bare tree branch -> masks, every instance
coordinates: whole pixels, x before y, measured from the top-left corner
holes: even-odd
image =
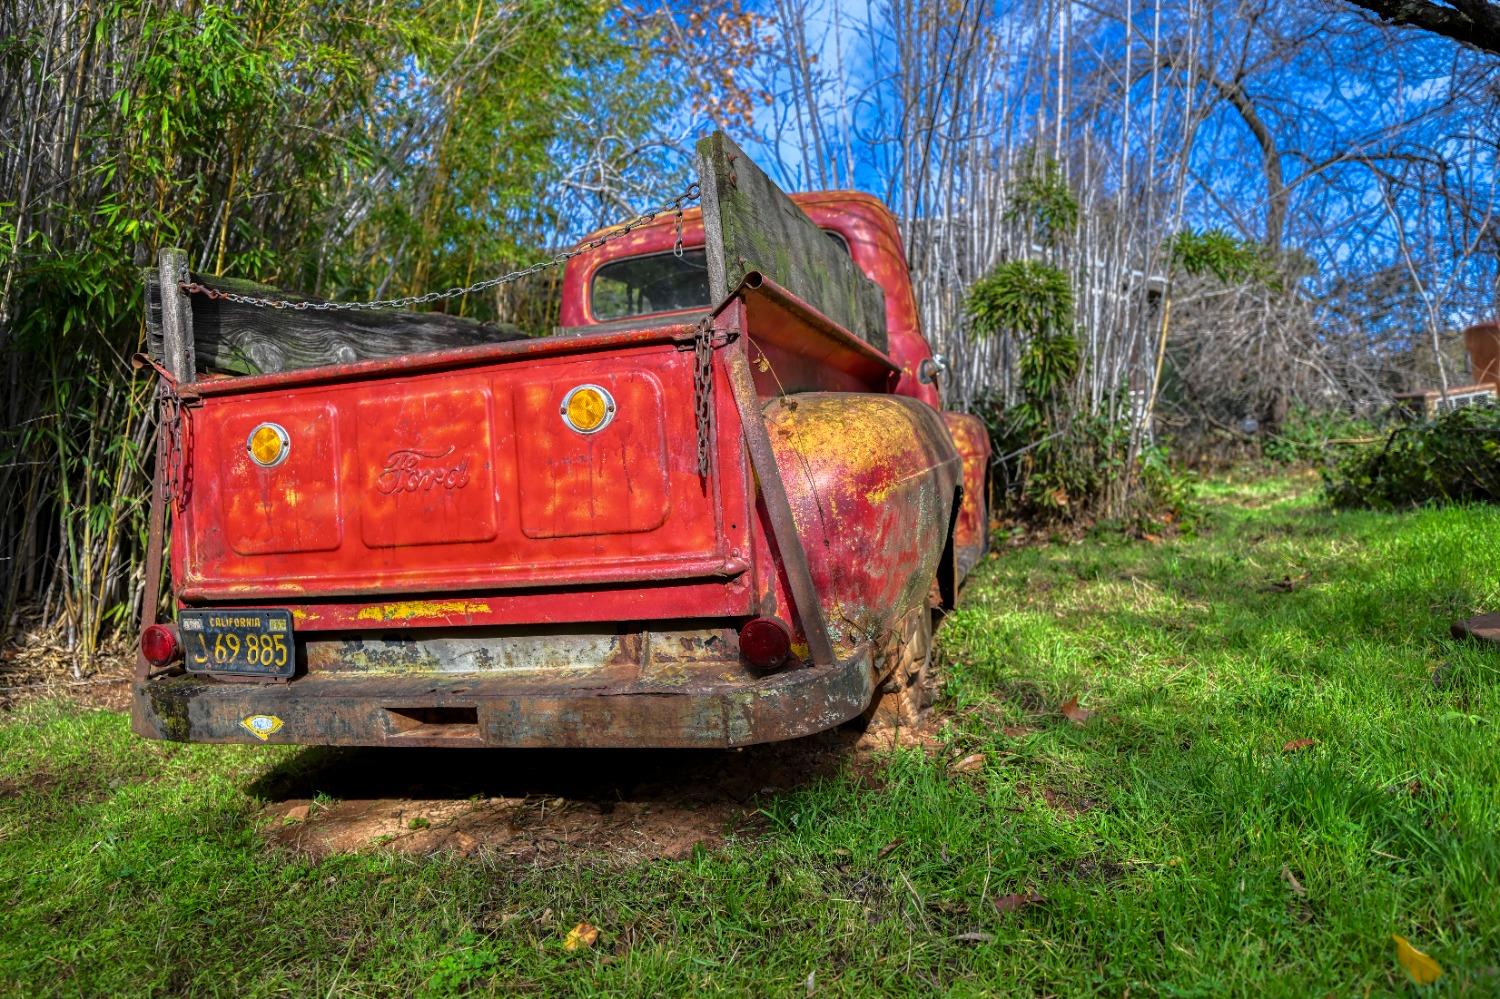
[[[1486,0],[1450,0],[1449,5],[1429,0],[1345,0],[1349,3],[1375,14],[1383,21],[1397,25],[1419,28],[1492,53],[1500,54],[1500,5]]]

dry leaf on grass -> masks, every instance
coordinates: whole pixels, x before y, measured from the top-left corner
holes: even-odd
[[[568,932],[563,945],[565,950],[570,951],[591,947],[596,941],[599,935],[599,929],[586,922],[580,922]]]
[[[905,842],[905,838],[898,836],[883,847],[877,854],[877,860],[883,860],[901,845]]]
[[[1300,738],[1288,741],[1283,745],[1282,750],[1285,753],[1297,752],[1311,747],[1317,745],[1319,740],[1312,738]]]
[[[1094,712],[1079,706],[1077,696],[1068,698],[1059,708],[1059,712],[1075,725],[1082,725],[1091,717]]]
[[[1288,866],[1283,865],[1282,876],[1287,882],[1294,894],[1300,897],[1305,897],[1307,893],[1305,888]]]
[[[1031,906],[1045,903],[1046,899],[1042,896],[1033,892],[1010,894],[998,897],[994,900],[993,904],[996,910],[1001,913],[1009,913],[1018,911]]]
[[[971,773],[979,771],[983,766],[986,760],[985,753],[974,753],[950,764],[949,770],[954,773]]]
[[[1391,939],[1395,942],[1398,961],[1411,979],[1418,985],[1426,985],[1434,983],[1442,974],[1441,966],[1428,955],[1412,946],[1403,936],[1393,934]]]

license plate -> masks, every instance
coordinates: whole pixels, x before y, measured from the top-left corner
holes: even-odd
[[[190,672],[290,678],[296,669],[291,613],[283,610],[234,610],[230,611],[182,611],[178,617],[179,631],[184,645],[186,669]]]

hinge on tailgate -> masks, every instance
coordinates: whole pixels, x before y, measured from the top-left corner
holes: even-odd
[[[690,339],[691,346],[694,352],[694,396],[697,436],[697,470],[700,478],[707,478],[710,466],[710,451],[713,423],[713,390],[712,357],[713,351],[734,341],[740,333],[735,329],[718,330],[713,327],[711,315],[696,325]],[[678,341],[685,348],[689,341],[685,336]]]

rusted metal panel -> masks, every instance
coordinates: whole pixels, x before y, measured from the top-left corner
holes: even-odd
[[[810,391],[832,391],[885,392],[894,385],[901,372],[888,358],[829,319],[811,305],[762,274],[750,273],[735,294],[744,304],[744,328],[755,346],[753,375],[757,389],[762,396],[787,395]]]
[[[816,588],[821,596],[832,639],[838,645],[871,640],[888,633],[900,615],[924,604],[947,539],[950,516],[961,479],[961,461],[940,415],[925,404],[907,397],[864,394],[812,393],[771,401],[765,408],[768,430]]]
[[[531,624],[555,624],[600,621],[646,621],[660,618],[665,607],[684,619],[755,614],[750,559],[732,560],[725,574],[705,581],[693,580],[591,586],[584,590],[549,588],[449,594],[425,594],[356,601],[334,600],[281,599],[274,605],[291,610],[298,633],[367,629],[419,629]]]
[[[693,354],[670,342],[653,348],[550,358],[547,364],[484,363],[414,375],[385,372],[309,389],[205,397],[193,416],[192,493],[174,532],[178,593],[188,602],[313,598],[730,577],[747,568],[746,484],[735,461],[717,466],[706,486],[697,473],[695,411],[674,401],[692,398]],[[601,386],[616,407],[611,425],[594,435],[566,428],[558,410],[570,388],[583,385]],[[285,429],[290,442],[287,458],[275,467],[260,467],[247,455],[246,436],[268,422]],[[731,415],[729,447],[739,447]]]
[[[428,633],[392,632],[355,632],[308,638],[301,643],[306,673],[410,674],[423,673],[446,674],[520,675],[541,671],[555,677],[566,671],[584,672],[633,665],[643,678],[666,680],[684,667],[695,668],[705,662],[736,661],[736,630],[726,625],[701,626],[664,623],[651,626],[600,631],[598,625],[552,628],[522,627],[457,629]]]
[[[798,737],[826,729],[856,716],[872,700],[874,683],[868,648],[860,645],[837,662],[757,677],[734,660],[702,659],[672,677],[644,675],[634,664],[616,664],[589,670],[536,670],[526,674],[442,673],[374,675],[314,672],[285,684],[231,684],[194,676],[166,676],[136,681],[134,731],[149,738],[214,743],[270,743],[476,747],[599,747],[724,748]]]

